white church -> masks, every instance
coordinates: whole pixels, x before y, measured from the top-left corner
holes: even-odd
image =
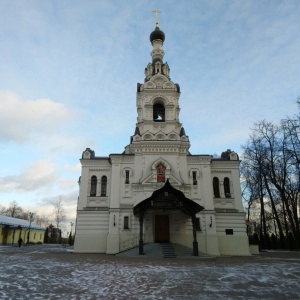
[[[84,151],[80,160],[82,168],[79,183],[80,188],[78,201],[74,252],[115,254],[137,246],[139,254],[144,254],[144,243],[175,243],[191,248],[191,254],[196,256],[202,253],[213,255],[250,255],[248,238],[246,233],[245,216],[242,204],[239,171],[240,160],[237,154],[230,150],[224,151],[219,159],[209,155],[193,155],[189,152],[190,142],[180,121],[180,86],[170,81],[170,67],[163,61],[164,55],[163,45],[166,35],[159,29],[157,21],[156,27],[150,35],[150,39],[153,49],[151,53],[152,61],[146,66],[144,84],[138,83],[136,100],[137,118],[134,134],[124,152],[119,154],[111,154],[105,157],[97,156],[89,147]]]

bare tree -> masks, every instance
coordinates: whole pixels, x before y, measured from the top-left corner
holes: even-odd
[[[18,218],[22,216],[24,212],[22,208],[18,205],[17,201],[12,201],[9,205],[9,206],[6,210],[5,216],[6,215],[10,217],[13,217]]]
[[[52,201],[53,208],[52,212],[52,216],[53,222],[56,226],[57,229],[61,229],[62,226],[66,219],[65,209],[63,203],[62,198],[60,197],[56,200]]]
[[[250,208],[253,200],[260,202],[260,238],[268,237],[268,233],[274,233],[267,228],[275,228],[275,234],[279,233],[280,243],[282,247],[285,240],[288,244],[289,248],[300,248],[300,221],[299,217],[300,213],[300,204],[299,202],[300,190],[300,101],[298,99],[299,113],[293,117],[289,117],[277,125],[265,121],[261,121],[255,124],[247,144],[243,146],[244,152],[244,161],[242,164],[242,174],[245,182],[244,186],[243,195],[244,199],[248,202],[248,220],[250,220]],[[264,240],[260,242],[264,247]],[[269,225],[273,222],[273,226]]]
[[[6,211],[7,211],[6,207],[2,205],[0,205],[0,215],[6,215]]]
[[[35,221],[34,219],[35,224],[41,227],[45,228],[51,224],[50,219],[47,215],[43,214],[39,215],[40,214],[35,213]]]

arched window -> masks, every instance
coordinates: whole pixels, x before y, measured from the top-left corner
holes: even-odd
[[[228,177],[225,177],[224,180],[224,190],[225,196],[226,198],[230,198],[231,197],[230,190],[230,181]]]
[[[214,177],[213,180],[213,185],[214,197],[216,198],[220,198],[219,182],[219,179],[216,177]]]
[[[106,196],[107,192],[107,178],[106,176],[102,176],[101,181],[101,196]]]
[[[126,170],[125,173],[125,184],[129,184],[129,177],[130,173],[129,170]]]
[[[197,185],[197,172],[195,171],[192,172],[193,181],[193,185]]]
[[[166,167],[161,163],[159,163],[156,168],[157,172],[157,182],[165,182],[165,171]]]
[[[97,188],[97,178],[96,176],[92,176],[91,179],[91,183],[90,196],[96,196]]]
[[[164,122],[165,120],[165,108],[161,103],[157,103],[153,105],[153,120],[156,122]]]

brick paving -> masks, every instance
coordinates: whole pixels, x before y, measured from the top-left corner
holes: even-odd
[[[247,257],[220,257],[197,259],[178,258],[132,257],[98,254],[81,254],[71,253],[72,249],[54,245],[36,245],[22,247],[0,246],[0,299],[125,299],[233,299],[300,299],[300,252],[265,252],[257,256]]]

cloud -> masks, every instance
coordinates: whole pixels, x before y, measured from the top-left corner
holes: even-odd
[[[21,205],[22,209],[25,211],[31,211],[40,216],[44,216],[48,218],[50,223],[54,222],[53,207],[54,206],[50,203],[53,201],[58,199],[58,197],[61,197],[64,210],[65,210],[66,220],[66,226],[69,227],[70,222],[75,222],[76,218],[77,200],[78,195],[78,191],[75,191],[67,193],[58,196],[54,196],[46,199],[46,198],[39,202],[34,204],[28,205]]]
[[[41,214],[46,213],[49,217],[51,220],[53,208],[52,202],[60,198],[62,201],[63,206],[65,210],[67,220],[67,223],[71,221],[74,222],[76,218],[77,201],[78,197],[78,189],[71,190],[71,192],[69,188],[69,191],[65,192],[66,193],[57,194],[45,197],[36,201],[35,205],[28,206],[24,206],[28,209],[29,207],[31,210],[35,210],[37,213]]]
[[[3,197],[2,201],[5,206],[9,204],[5,199],[12,193],[15,197],[20,198],[18,201],[20,206],[26,211],[32,211],[42,215],[44,214],[50,217],[52,209],[51,201],[61,198],[66,211],[66,216],[68,221],[74,221],[76,214],[76,210],[78,194],[78,188],[77,181],[78,177],[71,179],[67,178],[68,173],[61,174],[61,171],[59,166],[51,162],[44,160],[33,162],[25,166],[19,174],[0,177],[0,192],[2,193]],[[78,170],[78,165],[74,166],[67,166],[68,172],[72,172],[71,175]],[[18,196],[22,193],[22,197]]]
[[[61,127],[72,119],[72,112],[63,104],[55,102],[50,99],[24,100],[14,93],[9,91],[0,91],[0,141],[14,141],[18,143],[23,143],[41,136],[56,134]]]
[[[81,165],[82,164],[78,163],[75,165],[65,165],[64,168],[66,171],[74,173],[75,172],[77,173],[81,171]]]
[[[34,191],[49,188],[57,182],[58,178],[57,173],[58,171],[58,167],[52,163],[48,161],[42,160],[44,161],[38,161],[28,164],[24,169],[19,175],[14,175],[4,176],[0,177],[0,191],[3,192],[17,191],[22,192]]]

